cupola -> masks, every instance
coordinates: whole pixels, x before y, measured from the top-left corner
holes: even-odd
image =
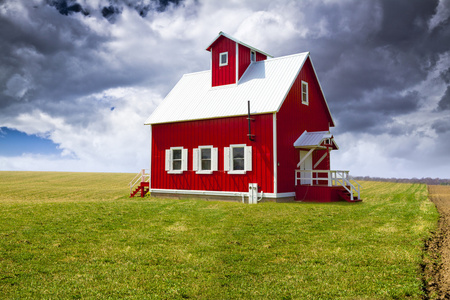
[[[261,61],[273,56],[246,44],[222,32],[213,40],[213,42],[205,49],[211,52],[211,82],[213,87],[235,84],[238,84],[240,79],[252,62]]]

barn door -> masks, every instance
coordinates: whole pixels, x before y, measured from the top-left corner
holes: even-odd
[[[312,154],[310,154],[302,163],[300,166],[300,170],[312,170]],[[301,175],[301,184],[303,185],[308,184],[312,184],[312,172],[302,172]],[[300,150],[300,160],[305,157],[308,153],[308,151],[304,151]]]

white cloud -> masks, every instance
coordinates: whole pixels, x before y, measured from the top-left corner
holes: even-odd
[[[450,2],[447,0],[439,0],[439,3],[437,7],[437,11],[435,15],[430,19],[429,24],[430,30],[432,30],[446,20],[450,14]]]
[[[132,172],[149,166],[150,128],[143,125],[150,113],[161,100],[160,96],[147,89],[139,88],[118,88],[104,91],[103,93],[90,96],[90,100],[95,99],[107,102],[115,106],[108,106],[98,109],[95,120],[84,126],[77,124],[69,124],[62,118],[55,118],[41,111],[36,110],[30,113],[22,114],[4,125],[29,134],[44,135],[58,145],[62,152],[61,156],[27,155],[0,160],[0,169],[7,170],[21,169],[54,171],[61,170],[88,171],[123,171]]]

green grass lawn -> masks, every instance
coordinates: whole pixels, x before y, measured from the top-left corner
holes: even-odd
[[[325,204],[303,203],[262,203],[255,205],[219,201],[154,199],[150,197],[129,199],[127,184],[135,174],[0,172],[0,298],[91,299],[115,298],[158,299],[361,299],[421,299],[422,291],[421,263],[423,242],[435,227],[438,215],[433,204],[427,200],[426,185],[368,182],[363,182],[362,203],[337,203]]]

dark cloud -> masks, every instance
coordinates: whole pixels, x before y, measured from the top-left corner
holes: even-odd
[[[358,101],[351,101],[338,107],[334,106],[331,109],[338,122],[338,126],[334,131],[339,133],[348,132],[370,133],[375,134],[388,133],[392,135],[404,135],[407,129],[405,128],[401,129],[398,125],[393,123],[393,117],[410,113],[417,110],[421,102],[421,98],[417,92],[409,92],[405,94],[398,93],[394,94],[380,92],[372,95],[363,97]]]
[[[450,84],[450,68],[448,68],[448,69],[442,72],[441,71],[441,75],[440,73],[442,79],[448,84]]]
[[[103,7],[102,12],[103,17],[108,18],[112,16],[114,14],[118,14],[122,12],[117,8],[113,6],[108,6],[110,7]]]
[[[440,0],[398,0],[396,1],[384,0],[380,1],[382,12],[382,17],[381,28],[370,37],[369,42],[375,47],[384,46],[382,45],[395,47],[397,50],[410,51],[412,46],[418,46],[417,41],[423,39],[428,33],[428,23],[431,18],[436,12]]]
[[[80,4],[75,2],[76,1],[68,0],[48,0],[49,5],[54,6],[62,15],[66,15],[66,16],[72,13],[81,13],[86,16],[89,15],[89,12],[83,8]]]
[[[432,125],[432,129],[434,129],[437,134],[444,134],[448,132],[450,132],[450,124],[449,120],[437,120],[439,121],[435,121]],[[447,148],[448,150],[448,147]]]
[[[447,86],[447,88],[443,96],[439,102],[438,105],[438,111],[449,110],[450,110],[450,86]]]
[[[391,121],[391,117],[387,116],[382,116],[382,118],[376,113],[368,111],[364,114],[358,111],[342,111],[337,123],[337,127],[340,133],[345,132],[355,132],[376,134],[380,134],[384,130],[387,123]],[[333,130],[334,133],[338,132],[337,130]]]
[[[132,0],[110,0],[108,1],[110,5],[101,7],[93,7],[89,9],[83,8],[82,5],[73,0],[47,0],[47,3],[51,6],[55,7],[61,14],[67,16],[73,13],[81,13],[86,16],[90,15],[90,10],[99,10],[102,16],[112,23],[115,21],[115,16],[121,14],[125,6],[126,7],[133,9],[142,17],[146,17],[149,12],[152,11],[164,12],[170,5],[177,6],[184,1],[182,0],[156,0],[146,1],[142,0],[138,1]]]
[[[110,30],[94,31],[79,19],[70,16],[87,10],[83,7],[79,7],[75,1],[53,1],[48,4],[31,7],[24,5],[22,15],[16,13],[14,6],[0,4],[1,8],[6,14],[0,15],[0,119],[17,116],[25,112],[31,112],[37,109],[55,117],[61,117],[71,124],[77,123],[85,127],[96,118],[97,108],[110,107],[112,103],[101,103],[90,95],[112,88],[137,85],[145,81],[157,81],[160,76],[170,76],[157,71],[163,68],[160,62],[149,62],[134,61],[111,52],[107,43],[111,42]],[[97,18],[101,26],[108,26],[100,12],[89,9],[92,13],[85,18]]]
[[[107,7],[103,7],[103,8],[101,11],[103,17],[107,19],[111,22],[114,22],[115,20],[115,16],[122,13],[122,9],[119,8],[111,5]]]
[[[308,35],[290,44],[311,52],[313,61],[334,118],[339,121],[338,132],[353,131],[357,132],[372,126],[374,131],[378,131],[380,123],[389,122],[386,116],[404,115],[418,109],[420,101],[417,92],[413,92],[417,85],[427,79],[430,70],[435,67],[440,57],[449,50],[450,32],[449,16],[444,15],[436,26],[430,28],[430,22],[437,12],[439,0],[425,1],[416,0],[354,2],[345,4],[339,3],[314,7],[306,17],[310,25],[315,24],[325,32],[324,36],[314,30]],[[375,114],[380,122],[370,122],[372,116],[367,117],[368,123],[362,127],[348,118],[348,111],[358,115]],[[445,81],[450,77],[447,70],[442,75]],[[440,108],[447,107],[445,97],[441,102]],[[408,95],[401,96],[405,91],[409,91]]]

